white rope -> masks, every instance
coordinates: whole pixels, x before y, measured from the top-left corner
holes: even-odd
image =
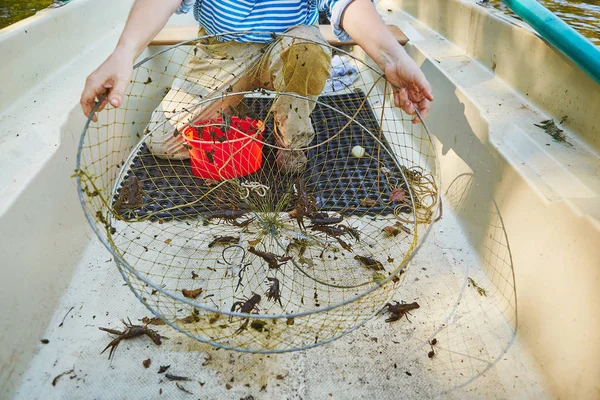
[[[260,183],[261,182],[252,181],[254,182],[245,182],[241,183],[241,185],[245,190],[245,194],[242,198],[246,200],[249,196],[251,192],[255,192],[258,196],[262,197],[266,196],[267,191],[270,190],[270,187]]]

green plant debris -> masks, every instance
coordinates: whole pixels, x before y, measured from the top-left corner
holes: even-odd
[[[476,283],[473,279],[469,277],[468,280],[469,284],[476,289],[480,296],[483,296],[487,297],[487,293],[486,290],[476,284]]]
[[[301,255],[298,259],[299,263],[307,265],[310,267],[315,267],[315,265],[311,258],[306,258],[302,256]]]
[[[373,281],[378,284],[381,284],[387,277],[387,276],[381,273],[375,272],[372,275]]]
[[[533,124],[536,126],[543,129],[546,133],[552,137],[554,141],[567,144],[571,146],[573,145],[566,140],[566,136],[563,130],[558,127],[553,120],[547,120],[539,122],[541,124]]]

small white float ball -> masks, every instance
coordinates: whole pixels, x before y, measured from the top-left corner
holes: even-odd
[[[360,146],[357,145],[352,148],[352,155],[357,158],[360,158],[364,156],[365,155],[365,151],[364,147]]]

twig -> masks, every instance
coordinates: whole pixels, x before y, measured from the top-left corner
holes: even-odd
[[[66,318],[69,314],[74,308],[74,306],[72,306],[67,312],[63,318],[62,322],[60,323],[58,327],[62,327]]]
[[[188,377],[185,377],[173,375],[172,374],[166,373],[165,376],[168,380],[173,381],[188,381],[192,380]]]
[[[52,382],[52,386],[56,386],[56,385],[58,381],[62,376],[70,374],[74,372],[74,369],[73,369],[63,372],[55,377]]]
[[[193,394],[193,393],[187,390],[178,383],[176,383],[177,388],[184,392],[189,394]]]

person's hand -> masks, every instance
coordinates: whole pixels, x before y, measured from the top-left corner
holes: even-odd
[[[430,107],[430,103],[433,99],[432,91],[429,83],[422,72],[413,60],[404,51],[399,55],[394,57],[394,61],[388,63],[384,68],[384,72],[388,81],[393,85],[394,101],[395,105],[411,115],[415,113],[415,105],[422,117],[425,118]],[[412,123],[417,123],[421,120],[415,115]]]
[[[131,52],[124,51],[117,48],[108,58],[105,62],[87,77],[84,89],[81,96],[80,102],[83,112],[86,116],[90,115],[96,103],[104,93],[108,92],[108,95],[96,111],[103,111],[109,101],[113,107],[118,107],[122,104],[124,95],[132,75],[134,58]],[[97,116],[93,115],[92,121],[97,122]]]

